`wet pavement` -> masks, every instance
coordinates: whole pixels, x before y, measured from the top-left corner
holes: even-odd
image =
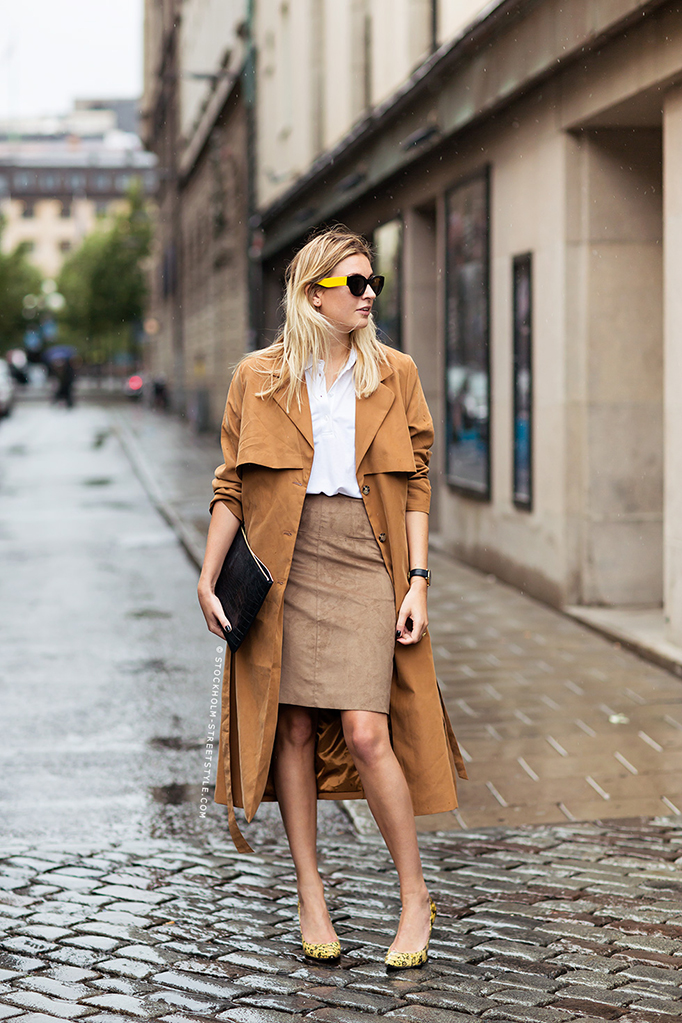
[[[322,865],[344,953],[338,969],[313,966],[299,953],[294,879],[275,805],[263,806],[247,832],[259,855],[237,856],[227,839],[223,808],[200,804],[214,672],[224,650],[204,629],[195,597],[196,569],[153,501],[183,533],[186,550],[197,552],[207,520],[205,505],[218,452],[214,440],[194,437],[177,421],[131,405],[80,405],[70,413],[35,401],[20,405],[0,427],[0,595],[2,732],[0,786],[0,1018],[32,1023],[157,1019],[170,1023],[214,1018],[249,1023],[305,1019],[353,1023],[369,1016],[447,1023],[478,1019],[544,1021],[621,1019],[625,1023],[667,1023],[682,1016],[682,771],[682,683],[550,609],[437,553],[432,556],[431,630],[442,690],[469,762],[471,781],[461,785],[458,813],[418,820],[427,878],[439,908],[428,967],[396,977],[386,975],[382,960],[398,920],[397,884],[386,852],[353,804],[358,833],[340,804],[321,802]]]
[[[18,405],[12,417],[0,424],[0,614],[2,729],[0,752],[0,800],[3,836],[33,841],[57,838],[65,842],[115,838],[225,835],[222,811],[214,805],[204,819],[199,816],[205,746],[210,733],[212,684],[223,649],[205,630],[196,598],[196,573],[170,529],[150,504],[114,433],[115,408],[80,405],[71,412],[36,402]],[[350,827],[340,809],[331,807],[330,829]]]
[[[473,827],[493,823],[539,822],[664,815],[679,817],[682,810],[682,681],[598,635],[573,620],[484,575],[457,564],[453,572],[446,562],[438,561],[439,576],[430,605],[431,630],[439,676],[447,704],[469,760],[470,782],[461,786],[461,822]]]

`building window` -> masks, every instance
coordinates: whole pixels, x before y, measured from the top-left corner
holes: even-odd
[[[402,220],[397,218],[376,229],[373,238],[376,255],[373,270],[385,277],[384,289],[374,303],[373,313],[379,339],[395,348],[400,349],[402,345],[401,328],[401,281],[403,230]]]
[[[50,173],[42,173],[39,180],[41,192],[52,193],[58,191],[59,182],[59,178],[56,174]]]
[[[435,25],[437,2],[433,0],[408,0],[407,8],[408,28],[408,50],[410,67],[414,68],[424,60],[434,49]]]
[[[104,192],[111,190],[111,179],[110,174],[100,173],[95,175],[94,186],[96,191]]]
[[[59,213],[60,217],[66,219],[71,216],[71,207],[70,203],[66,202],[62,202]]]
[[[514,441],[513,454],[513,499],[516,506],[525,510],[531,510],[532,504],[532,257],[530,253],[513,258],[513,365],[514,374],[513,389]]]
[[[61,253],[67,253],[71,250],[72,246],[71,241],[67,240],[63,240],[59,242],[59,249]]]
[[[490,385],[489,362],[489,174],[487,169],[451,189],[446,196],[446,220],[447,240],[446,263],[446,473],[448,482],[470,495],[488,499],[490,495]]]
[[[33,218],[35,215],[35,210],[33,202],[24,202],[21,214],[22,218]]]
[[[86,177],[84,173],[72,173],[69,177],[69,186],[71,191],[75,193],[85,191],[86,187]]]
[[[351,0],[350,7],[351,49],[351,75],[350,87],[351,111],[353,118],[364,115],[371,105],[372,95],[372,19],[369,0]]]
[[[325,96],[326,74],[324,6],[324,0],[313,0],[310,14],[311,52],[310,68],[311,76],[310,87],[312,119],[311,132],[312,136],[313,150],[316,155],[324,149],[325,137]]]
[[[13,178],[13,186],[15,191],[30,191],[35,189],[36,185],[36,176],[35,172],[15,172]]]
[[[288,3],[282,3],[280,7],[280,48],[281,68],[277,88],[279,104],[279,115],[278,134],[280,138],[287,138],[291,131],[293,116],[293,83],[294,69],[291,30],[291,17]]]

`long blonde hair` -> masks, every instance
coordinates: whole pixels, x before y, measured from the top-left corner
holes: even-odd
[[[262,370],[267,378],[258,396],[269,397],[282,387],[286,387],[286,403],[289,410],[293,399],[300,405],[306,367],[312,356],[313,368],[328,356],[330,323],[309,301],[309,290],[319,281],[328,276],[341,261],[351,255],[365,255],[371,262],[372,252],[366,239],[342,226],[336,226],[315,235],[296,253],[286,270],[285,323],[282,331],[273,344],[259,354],[271,356]],[[371,316],[366,326],[355,328],[348,337],[355,349],[357,359],[354,369],[355,392],[358,397],[367,397],[378,388],[381,377],[381,365],[386,362],[385,348],[377,338],[374,322]]]

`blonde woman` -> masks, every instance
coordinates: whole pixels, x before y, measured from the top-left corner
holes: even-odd
[[[317,960],[337,959],[341,948],[328,913],[316,858],[317,798],[366,798],[395,864],[399,877],[402,911],[396,936],[386,956],[387,967],[397,969],[424,964],[435,912],[422,872],[413,815],[447,811],[457,806],[455,776],[467,775],[438,690],[427,629],[429,456],[434,430],[413,360],[377,341],[371,313],[384,279],[373,274],[370,249],[364,239],[340,227],[313,236],[293,258],[286,275],[286,321],[280,337],[270,347],[247,356],[237,368],[229,391],[222,430],[223,464],[216,471],[211,521],[198,596],[210,631],[221,638],[230,627],[213,589],[226,553],[242,521],[252,548],[269,568],[275,581],[253,627],[225,668],[216,800],[227,805],[231,833],[239,850],[251,851],[236,825],[234,806],[242,806],[249,821],[264,798],[278,800],[296,872],[303,951]]]

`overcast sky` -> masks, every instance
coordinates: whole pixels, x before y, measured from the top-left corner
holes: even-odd
[[[0,118],[64,113],[71,109],[74,98],[119,97],[136,97],[140,95],[142,84],[142,34],[143,0],[0,0]]]

